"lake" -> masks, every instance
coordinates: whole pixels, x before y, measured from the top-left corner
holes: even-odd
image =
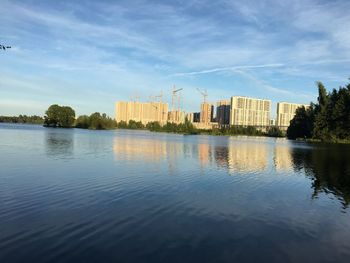
[[[73,129],[52,129],[31,125],[0,124],[0,262],[211,262],[350,262],[350,147],[346,145],[309,144],[282,139],[250,137],[190,136],[127,130],[105,131],[96,131]]]

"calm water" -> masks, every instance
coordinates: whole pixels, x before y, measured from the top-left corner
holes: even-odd
[[[0,262],[231,262],[350,262],[350,146],[322,145],[310,145],[280,139],[233,137],[188,136],[132,131],[93,131],[73,129],[47,129],[37,126],[0,124]]]

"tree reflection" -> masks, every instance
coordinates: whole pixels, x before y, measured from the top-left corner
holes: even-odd
[[[310,149],[298,148],[294,148],[292,151],[292,156],[294,169],[299,171],[304,170],[306,174],[312,178],[314,191],[313,197],[317,197],[320,192],[331,193],[339,198],[345,208],[349,206],[350,200],[350,166],[349,157],[350,147],[342,145],[326,145],[324,146],[318,146]]]
[[[46,133],[45,140],[46,152],[48,156],[63,158],[71,157],[73,155],[74,145],[74,133],[70,130],[65,131],[67,130],[48,129]]]

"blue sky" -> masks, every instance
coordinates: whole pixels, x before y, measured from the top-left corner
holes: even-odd
[[[202,98],[196,89],[207,89],[209,101],[213,102],[235,95],[242,95],[270,99],[274,102],[283,101],[307,103],[316,99],[315,81],[320,80],[330,89],[346,84],[350,75],[350,1],[317,1],[313,0],[293,1],[230,1],[226,0],[208,1],[57,1],[16,1],[0,0],[0,43],[13,46],[10,50],[0,52],[0,115],[35,114],[43,115],[49,105],[55,103],[72,106],[78,115],[99,111],[114,116],[114,102],[118,100],[129,100],[131,96],[139,95],[141,100],[148,101],[150,96],[159,94],[162,89],[166,100],[170,103],[172,85],[183,89],[183,108],[188,111],[198,111]]]

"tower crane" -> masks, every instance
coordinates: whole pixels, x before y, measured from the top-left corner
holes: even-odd
[[[178,92],[184,89],[182,88],[176,89],[175,85],[174,85],[172,93],[172,111],[174,111],[174,104],[175,96],[176,98]],[[178,97],[178,109],[180,106],[180,97]]]
[[[203,97],[203,103],[206,103],[206,99],[208,95],[207,90],[205,90],[203,91],[198,88],[197,87],[197,92],[198,90],[199,94],[200,92]]]
[[[132,101],[137,102],[140,98],[136,93],[134,96],[133,94],[130,98]]]
[[[163,92],[162,89],[160,94],[155,96],[155,98],[159,98],[159,102],[162,103],[163,97]]]

